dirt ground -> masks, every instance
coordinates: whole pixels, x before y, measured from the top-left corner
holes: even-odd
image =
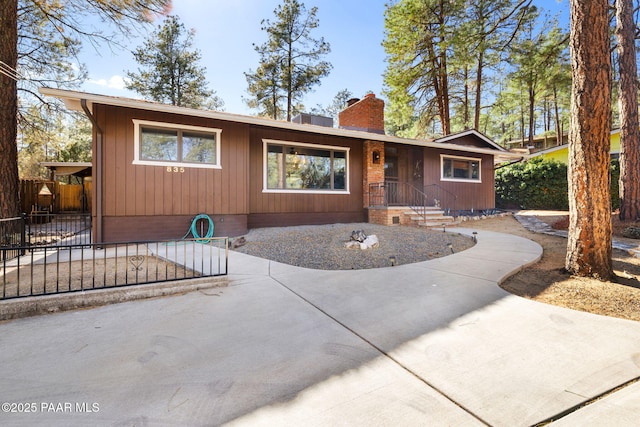
[[[567,240],[562,237],[551,236],[527,231],[514,217],[506,216],[478,221],[468,226],[482,230],[497,231],[522,236],[538,243],[543,247],[543,256],[539,262],[527,268],[508,279],[502,285],[503,289],[520,296],[541,302],[602,315],[640,321],[640,259],[620,250],[613,249],[613,265],[616,276],[614,281],[604,282],[598,280],[571,276],[564,269]],[[550,216],[542,215],[537,217],[557,229],[566,229],[567,216]],[[636,242],[640,247],[640,240],[634,240],[622,237],[621,232],[625,225],[619,223],[614,215],[613,226],[615,238],[628,242]]]
[[[58,264],[54,259],[44,263],[22,266],[18,269],[9,267],[6,275],[0,277],[0,298],[8,298],[29,295],[39,295],[99,288],[103,288],[160,281],[172,280],[199,276],[199,274],[185,267],[151,256],[133,256],[79,261],[62,261]]]

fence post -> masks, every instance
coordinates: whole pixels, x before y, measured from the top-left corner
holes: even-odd
[[[21,243],[20,245],[22,248],[20,255],[20,256],[24,256],[26,252],[25,248],[26,246],[26,232],[27,214],[23,212],[21,215],[21,225],[20,227]]]

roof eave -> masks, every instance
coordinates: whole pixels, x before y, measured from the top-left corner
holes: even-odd
[[[307,124],[301,124],[258,117],[208,110],[201,110],[128,98],[124,98],[60,89],[46,88],[39,88],[41,94],[61,99],[67,108],[74,111],[83,111],[81,103],[84,99],[90,110],[94,104],[99,104],[136,109],[140,109],[167,113],[206,118],[290,130],[314,133],[319,134],[401,144],[443,149],[482,154],[498,155],[509,157],[509,152],[492,143],[497,149],[464,146],[443,142],[410,139],[387,135],[339,128],[332,128]],[[483,136],[476,132],[481,138]],[[520,156],[512,156],[516,158]]]

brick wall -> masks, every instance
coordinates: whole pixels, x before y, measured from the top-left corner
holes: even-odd
[[[367,208],[370,204],[369,195],[369,184],[374,183],[384,183],[384,143],[376,141],[365,141],[363,148],[363,207]],[[377,153],[377,161],[374,157],[374,153]]]
[[[376,98],[374,94],[367,94],[363,99],[350,102],[347,108],[339,113],[339,126],[345,129],[358,130],[381,134],[384,134],[384,101],[380,99]],[[369,193],[369,184],[374,183],[384,183],[384,143],[376,141],[365,141],[363,148],[363,207],[368,208],[370,204]]]
[[[376,133],[384,134],[384,101],[380,99],[376,98],[374,94],[367,94],[364,98],[350,105],[345,109],[339,113],[339,127],[346,129],[359,130]]]
[[[412,225],[410,216],[403,214],[408,208],[396,207],[387,208],[385,207],[381,207],[377,208],[369,208],[368,213],[368,222],[370,223],[390,226],[393,225]],[[400,222],[394,224],[394,216]]]

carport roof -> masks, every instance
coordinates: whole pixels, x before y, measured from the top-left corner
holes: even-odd
[[[73,175],[83,177],[87,176],[91,176],[92,162],[40,162],[40,165],[49,169],[53,171],[56,176],[66,176]]]

